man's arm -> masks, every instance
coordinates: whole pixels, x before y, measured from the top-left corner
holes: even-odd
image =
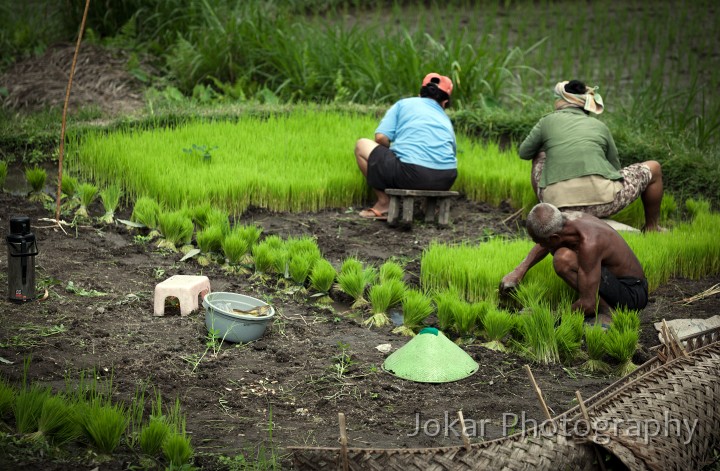
[[[579,299],[570,307],[574,310],[581,310],[587,315],[595,315],[598,303],[598,294],[601,278],[601,269],[602,255],[599,248],[595,245],[586,243],[580,247],[577,253],[578,261],[577,290],[579,294]]]
[[[381,133],[376,133],[375,136],[375,142],[382,146],[387,147],[389,148],[391,143],[390,139],[385,135]]]
[[[528,271],[548,255],[549,251],[538,244],[535,244],[523,261],[511,272],[502,278],[499,289],[501,295],[507,294],[515,289]]]
[[[518,149],[518,153],[522,160],[533,160],[542,149],[543,141],[541,126],[541,121],[538,121],[527,136],[520,145]]]

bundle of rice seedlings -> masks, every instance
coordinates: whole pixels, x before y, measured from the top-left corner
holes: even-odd
[[[134,205],[131,220],[144,225],[150,230],[156,233],[152,235],[158,235],[157,230],[159,227],[159,217],[161,212],[161,208],[158,202],[150,197],[144,196],[137,199]]]
[[[88,209],[89,205],[93,202],[98,193],[98,189],[96,186],[89,183],[83,183],[78,186],[77,190],[77,194],[80,201],[80,205],[76,212],[76,216],[80,218],[89,218]]]
[[[581,367],[585,371],[589,373],[606,373],[610,372],[610,366],[602,359],[607,352],[606,337],[606,333],[600,324],[595,324],[591,326],[585,326],[585,342],[588,358]]]
[[[640,320],[638,312],[636,310],[632,310],[625,308],[617,308],[612,314],[612,325],[616,330],[623,331],[627,330],[636,331],[640,330]]]
[[[462,336],[472,336],[474,333],[478,323],[477,310],[472,308],[472,305],[462,300],[460,300],[453,306],[453,323],[455,331]]]
[[[555,329],[555,336],[559,354],[561,359],[567,363],[571,362],[576,359],[579,354],[584,333],[584,313],[577,311],[573,311],[568,308],[561,314],[561,322]]]
[[[339,289],[353,299],[352,309],[368,304],[364,297],[366,284],[366,279],[363,270],[355,271],[351,270],[345,273],[341,272],[337,277]]]
[[[483,324],[485,337],[487,338],[488,342],[480,344],[486,348],[498,351],[506,351],[506,348],[502,341],[510,332],[514,326],[514,319],[507,311],[498,309],[493,307],[489,309],[485,316]]]
[[[252,248],[258,241],[262,233],[262,228],[254,225],[240,225],[232,228],[232,232],[236,232],[248,241]]]
[[[546,298],[547,287],[536,280],[531,281],[526,281],[520,284],[512,294],[512,298],[523,308],[530,308],[537,304],[538,300]]]
[[[340,270],[340,274],[344,274],[352,272],[361,272],[363,269],[363,264],[357,257],[352,256],[348,257],[342,262]]]
[[[372,316],[362,323],[371,327],[374,326],[381,327],[387,325],[390,321],[387,312],[391,305],[393,294],[393,289],[391,285],[387,283],[382,283],[371,286],[369,290],[368,296],[370,304],[371,315]]]
[[[107,454],[111,454],[119,444],[128,422],[125,412],[122,406],[105,403],[97,399],[80,408],[80,417],[79,421],[84,434],[99,452]]]
[[[0,379],[0,420],[8,414],[13,408],[15,401],[15,390],[2,379]]]
[[[391,280],[395,280],[402,281],[404,277],[404,271],[402,266],[398,263],[392,260],[388,260],[381,265],[379,269],[379,279],[381,283]]]
[[[317,260],[312,269],[309,276],[312,289],[316,291],[320,297],[319,302],[329,302],[330,300],[329,294],[337,275],[335,268],[333,266],[328,260],[322,258]]]
[[[0,160],[0,192],[4,191],[3,190],[4,184],[6,180],[8,172],[8,167],[7,162],[3,161]]]
[[[26,169],[25,173],[26,179],[31,188],[31,193],[29,197],[30,201],[42,201],[45,199],[42,192],[44,188],[47,178],[47,174],[45,170],[36,166],[31,168]]]
[[[230,230],[230,224],[227,212],[218,209],[212,208],[206,216],[206,219],[204,227],[215,226],[219,226],[223,230],[223,234],[227,234]]]
[[[639,335],[637,330],[619,330],[611,326],[606,335],[606,346],[608,354],[612,357],[616,359],[619,363],[615,371],[618,376],[625,376],[633,371],[638,367],[631,360],[637,348]]]
[[[421,327],[426,319],[433,311],[432,300],[419,291],[408,288],[405,293],[402,303],[403,319],[403,325],[394,329],[393,333],[409,336],[416,336],[415,331]]]
[[[222,248],[222,243],[225,237],[223,229],[220,225],[210,225],[205,227],[196,233],[196,240],[199,247],[203,254],[219,253]]]
[[[16,422],[16,429],[18,433],[32,433],[38,431],[38,423],[45,401],[50,397],[51,393],[49,388],[43,388],[35,384],[28,388],[24,388],[16,394],[13,410]]]
[[[157,455],[161,450],[164,442],[171,432],[171,428],[163,417],[151,417],[149,423],[140,431],[139,442],[141,451],[145,454],[151,456]]]
[[[114,213],[118,206],[122,195],[122,191],[118,185],[110,185],[100,192],[100,197],[106,213],[100,218],[100,221],[111,225],[114,221]]]
[[[194,230],[194,226],[190,217],[181,211],[173,211],[171,212],[161,212],[158,217],[158,224],[160,232],[164,239],[158,242],[158,247],[169,249],[173,251],[177,251],[177,246],[190,243]]]
[[[193,222],[198,229],[202,229],[207,227],[209,218],[212,211],[211,204],[206,202],[189,208],[189,214]]]
[[[391,278],[381,283],[382,284],[388,285],[391,293],[390,308],[398,305],[403,301],[407,287],[403,281],[395,278]],[[366,280],[369,285],[375,278],[374,269],[369,268],[365,270]]]
[[[275,250],[284,247],[285,243],[281,237],[277,235],[270,235],[265,237],[263,241],[264,244],[268,245],[271,249]]]
[[[284,245],[275,248],[271,245],[271,250],[270,254],[272,261],[272,267],[275,272],[279,275],[285,278],[289,278],[289,269],[290,255],[287,249]]]
[[[264,243],[260,243],[252,248],[252,252],[255,270],[255,274],[259,276],[263,275],[271,270],[273,265],[272,250],[268,244]]]
[[[293,282],[300,286],[304,286],[305,283],[316,260],[315,255],[311,253],[296,253],[291,259],[288,266],[288,271]]]
[[[61,181],[61,192],[69,198],[73,198],[76,193],[78,185],[78,180],[75,178],[70,176],[64,175]]]
[[[251,249],[251,243],[241,232],[231,231],[222,239],[221,246],[227,262],[232,265],[237,265],[244,261],[246,255]]]
[[[556,363],[560,361],[559,351],[557,341],[555,335],[555,318],[552,312],[548,306],[535,302],[529,314],[524,314],[519,317],[519,327],[522,337],[522,342],[518,344],[519,350],[535,362],[545,364]]]
[[[163,454],[170,464],[172,469],[182,469],[183,466],[188,464],[193,455],[193,449],[191,445],[190,438],[180,433],[171,433],[165,440],[162,446]]]
[[[454,312],[460,308],[458,307],[462,301],[458,292],[455,288],[451,288],[448,290],[440,292],[435,295],[434,299],[437,309],[437,313],[438,323],[440,330],[447,330],[453,327],[455,319]]]
[[[52,396],[47,398],[43,404],[42,410],[38,422],[38,430],[32,437],[36,439],[44,438],[50,443],[57,446],[73,441],[81,436],[81,431],[75,409],[65,398],[58,396]]]
[[[486,315],[489,311],[494,305],[491,301],[487,300],[483,301],[477,302],[470,304],[470,309],[474,312],[474,316],[476,320],[476,325],[478,329],[482,329],[484,324],[484,319]]]

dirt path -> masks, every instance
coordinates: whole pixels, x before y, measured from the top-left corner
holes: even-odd
[[[10,215],[30,215],[41,252],[36,259],[38,283],[49,290],[49,299],[20,305],[0,300],[0,356],[13,364],[0,363],[0,374],[14,382],[22,380],[23,360],[32,354],[30,378],[60,389],[82,369],[96,369],[99,375],[112,376],[116,399],[129,402],[140,382],[155,385],[168,403],[179,397],[200,465],[214,467],[210,452],[230,455],[268,445],[269,435],[276,446],[337,444],[337,412],[346,412],[352,445],[389,447],[430,446],[461,443],[451,427],[445,437],[445,415],[452,421],[459,408],[469,420],[487,421],[484,430],[478,429],[476,439],[500,437],[511,413],[540,421],[543,416],[522,368],[526,361],[514,355],[497,353],[472,344],[465,349],[481,364],[477,374],[456,383],[432,385],[403,381],[380,370],[385,356],[374,347],[389,342],[395,350],[408,340],[390,333],[391,328],[367,329],[344,313],[348,307],[336,302],[333,308],[318,307],[275,286],[262,285],[243,276],[226,274],[218,267],[201,268],[195,261],[179,262],[180,256],[158,252],[152,246],[135,243],[133,234],[122,226],[87,226],[63,232],[38,219],[50,216],[45,210],[23,198],[0,193],[0,237],[7,235]],[[487,233],[515,233],[517,222],[503,223],[511,211],[460,200],[453,205],[453,227],[444,230],[418,223],[411,231],[399,231],[381,222],[363,220],[344,210],[307,214],[277,214],[251,210],[240,221],[262,225],[265,235],[314,235],[327,259],[337,262],[352,254],[367,262],[380,262],[393,255],[402,258],[416,281],[421,253],[432,239],[477,241]],[[174,274],[204,274],[210,278],[213,290],[242,293],[270,300],[280,314],[263,339],[248,345],[225,344],[217,355],[206,351],[204,310],[180,318],[178,307],[169,307],[164,318],[151,315],[154,284]],[[650,305],[642,314],[644,348],[657,342],[651,323],[662,318],[711,316],[719,311],[720,300],[717,296],[684,307],[676,302],[720,282],[720,275],[699,281],[673,280],[653,294]],[[615,380],[610,377],[591,377],[561,365],[532,367],[549,405],[557,413],[570,407],[577,389],[587,398]],[[65,289],[70,281],[76,287],[105,294],[97,297],[74,294]],[[7,287],[7,257],[0,257],[0,286]],[[336,374],[341,353],[349,355],[344,375]],[[414,435],[417,421],[430,427]],[[102,469],[124,469],[120,462]],[[434,423],[436,419],[441,427],[436,437]],[[39,463],[24,463],[30,470]]]

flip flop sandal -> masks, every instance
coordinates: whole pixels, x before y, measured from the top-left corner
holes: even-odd
[[[382,213],[374,208],[367,208],[359,213],[359,216],[366,219],[381,220],[387,220],[387,212]],[[368,212],[372,215],[367,214]]]

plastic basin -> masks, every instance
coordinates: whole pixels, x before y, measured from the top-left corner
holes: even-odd
[[[226,292],[212,292],[206,295],[202,303],[206,311],[205,318],[205,323],[209,332],[215,329],[219,338],[229,342],[240,343],[250,342],[259,339],[264,333],[267,327],[273,320],[275,313],[274,308],[261,300],[248,296]],[[263,306],[269,306],[269,312],[263,316],[255,316],[235,313],[232,309],[247,310]]]

